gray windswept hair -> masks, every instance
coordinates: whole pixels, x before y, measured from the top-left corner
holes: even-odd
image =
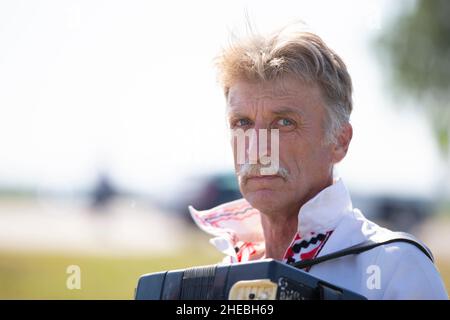
[[[292,28],[288,26],[266,36],[254,33],[244,38],[236,39],[216,57],[215,62],[218,69],[218,78],[227,98],[231,86],[238,81],[266,81],[279,79],[288,76],[293,76],[304,82],[317,85],[321,91],[326,104],[327,113],[326,143],[335,142],[339,131],[344,124],[348,123],[352,109],[352,80],[343,61],[333,50],[329,48],[319,36],[302,28]]]

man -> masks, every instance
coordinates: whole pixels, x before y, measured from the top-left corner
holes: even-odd
[[[267,37],[254,35],[236,42],[222,52],[217,60],[220,81],[226,98],[228,123],[232,132],[254,132],[246,136],[247,141],[244,145],[244,162],[237,146],[237,135],[232,135],[236,173],[243,199],[224,204],[210,210],[200,212],[190,207],[193,218],[202,229],[216,236],[211,241],[226,257],[225,262],[239,262],[267,258],[271,258],[290,263],[319,257],[354,245],[369,239],[379,241],[390,235],[390,231],[367,220],[358,209],[353,208],[349,194],[342,180],[333,178],[333,166],[345,157],[352,137],[352,128],[349,119],[352,108],[352,85],[350,76],[342,59],[314,33],[283,29]],[[447,294],[439,274],[431,260],[414,245],[402,241],[380,246],[357,255],[350,255],[318,264],[306,269],[310,273],[331,283],[355,291],[371,299],[448,299]],[[275,131],[267,155],[260,152],[261,142],[267,135],[259,135],[263,131]],[[276,152],[278,165],[272,173],[264,174],[262,170],[267,167],[267,156]],[[257,161],[249,161],[256,153]]]

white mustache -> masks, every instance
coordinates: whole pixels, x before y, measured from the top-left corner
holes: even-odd
[[[251,164],[245,163],[247,164],[240,165],[238,171],[237,170],[237,174],[245,183],[248,178],[256,176],[263,176],[265,175],[261,173],[261,169],[265,167],[259,164]],[[271,175],[279,176],[285,180],[287,180],[287,179],[289,175],[289,170],[283,167],[279,166],[279,167],[276,173]]]

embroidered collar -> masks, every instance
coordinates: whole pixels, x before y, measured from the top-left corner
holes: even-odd
[[[209,210],[199,211],[189,205],[189,209],[193,219],[202,230],[214,236],[210,241],[218,250],[228,256],[225,261],[234,262],[253,260],[263,258],[265,253],[264,237],[260,219],[261,213],[242,198],[238,200],[226,203]],[[344,215],[352,211],[352,205],[349,193],[341,179],[336,179],[334,183],[321,191],[314,197],[304,204],[299,211],[298,230],[291,244],[287,249],[284,259],[285,263],[316,257],[330,235]]]

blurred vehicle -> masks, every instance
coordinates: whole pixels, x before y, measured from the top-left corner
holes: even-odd
[[[382,226],[393,230],[410,232],[414,233],[414,228],[418,226],[437,211],[433,201],[424,197],[414,196],[410,197],[392,194],[388,195],[384,194],[364,195],[358,194],[352,196],[353,206],[361,210],[366,217]]]
[[[177,213],[189,221],[193,223],[188,210],[188,206],[191,205],[198,210],[206,210],[227,202],[242,198],[239,188],[236,176],[232,173],[219,173],[211,175],[192,177],[185,185],[189,186],[189,189],[181,191],[181,197],[174,204],[172,208]]]

